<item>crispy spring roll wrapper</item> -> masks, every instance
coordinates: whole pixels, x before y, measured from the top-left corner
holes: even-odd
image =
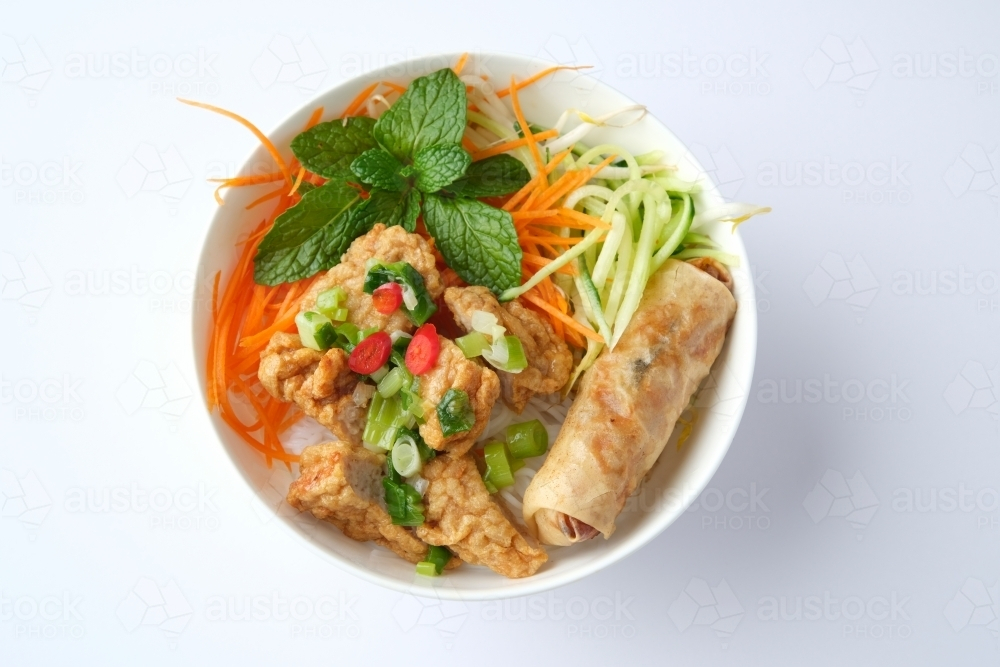
[[[730,273],[717,261],[704,259],[689,263],[670,259],[651,277],[636,312],[613,352],[606,350],[582,377],[578,394],[545,461],[524,494],[523,515],[530,531],[544,544],[567,545],[594,537],[600,532],[607,539],[615,530],[615,521],[625,503],[658,458],[671,435],[676,422],[720,352],[736,310]]]

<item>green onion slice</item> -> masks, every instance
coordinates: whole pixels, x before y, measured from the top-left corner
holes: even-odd
[[[321,313],[312,311],[305,311],[296,315],[295,321],[302,344],[306,347],[319,351],[325,351],[334,345],[337,339],[337,333],[330,319]]]
[[[464,390],[452,388],[445,393],[436,410],[444,437],[471,430],[475,422],[475,414],[469,400],[468,394]]]
[[[549,440],[548,432],[540,421],[536,419],[530,421],[513,424],[507,427],[506,432],[507,445],[512,455],[518,459],[529,458],[545,454],[548,448]]]

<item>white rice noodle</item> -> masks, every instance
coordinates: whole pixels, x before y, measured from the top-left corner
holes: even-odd
[[[286,451],[297,455],[301,454],[305,447],[337,440],[336,436],[325,427],[309,416],[304,416],[291,426],[282,436],[281,441]]]

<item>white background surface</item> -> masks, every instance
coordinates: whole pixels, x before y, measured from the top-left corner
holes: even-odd
[[[504,3],[488,6],[360,3],[335,9],[319,5],[173,3],[145,11],[117,2],[96,8],[4,2],[0,46],[0,322],[0,661],[3,665],[354,662],[509,664],[523,659],[578,664],[996,664],[1000,658],[1000,344],[1000,151],[1000,47],[997,8],[971,3],[803,6],[774,2],[765,11],[689,2],[666,9],[632,3]],[[772,205],[775,212],[742,227],[755,272],[760,326],[757,368],[741,430],[709,489],[685,516],[641,552],[584,581],[542,596],[499,603],[440,603],[382,590],[342,573],[306,549],[255,504],[215,439],[196,393],[189,335],[196,255],[214,205],[207,177],[231,175],[255,144],[251,135],[234,124],[174,102],[178,93],[242,112],[266,130],[317,92],[365,70],[415,54],[493,49],[596,65],[594,75],[645,104],[700,156],[730,197]],[[249,598],[257,605],[249,620],[234,618]]]

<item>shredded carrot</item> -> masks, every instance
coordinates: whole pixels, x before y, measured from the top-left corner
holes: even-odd
[[[456,75],[460,75],[465,66],[468,59],[469,54],[467,52],[462,54],[453,69],[453,70]]]
[[[596,342],[603,343],[605,342],[601,335],[589,328],[581,324],[567,314],[563,313],[546,301],[533,294],[533,290],[522,295],[521,298],[523,298],[561,320],[567,327],[571,328],[584,336]]]
[[[221,183],[226,187],[241,186],[268,183],[278,181],[284,179],[284,175],[281,171],[270,173],[229,178],[214,178],[206,179],[210,182],[216,182]]]
[[[576,210],[564,208],[559,208],[558,211],[561,216],[572,218],[588,225],[588,228],[601,228],[609,230],[612,228],[611,225],[606,223],[601,219]]]
[[[292,182],[291,175],[287,166],[277,149],[267,136],[254,125],[242,117],[234,113],[216,106],[200,102],[178,98],[181,102],[189,105],[206,109],[225,116],[237,121],[252,132],[264,146],[272,157],[282,173],[289,186]]]
[[[306,123],[305,130],[311,129],[313,127],[318,124],[321,118],[324,111],[324,107],[320,106],[315,109]]]
[[[573,66],[565,66],[562,65],[550,67],[522,81],[512,85],[511,88],[501,90],[497,92],[497,96],[501,98],[511,94],[512,90],[524,88],[557,71],[564,70],[575,70],[591,68],[591,65]]]
[[[398,84],[388,81],[382,81],[381,84],[387,87],[394,92],[401,94],[405,92],[406,88]]]
[[[356,114],[370,95],[375,91],[379,84],[379,82],[375,82],[364,89],[357,95],[347,107],[342,114],[342,117],[349,117]]]
[[[306,171],[305,167],[301,167],[298,172],[298,173],[291,190],[288,194],[289,196],[294,195],[300,186],[303,180]]]
[[[545,173],[545,164],[542,159],[536,140],[524,115],[521,108],[515,86],[516,81],[513,75],[511,77],[511,99],[512,107],[523,135],[534,161],[538,173]]]
[[[268,200],[281,196],[284,193],[285,187],[283,186],[279,188],[259,197],[245,207],[246,210],[249,210]]]
[[[515,149],[528,144],[529,140],[526,136],[499,144],[487,147],[473,154],[473,160],[476,161]],[[558,131],[554,129],[549,129],[532,136],[534,141],[541,141],[558,136]]]
[[[465,150],[471,154],[476,152],[479,149],[472,142],[468,137],[463,135],[462,140],[462,145]]]

